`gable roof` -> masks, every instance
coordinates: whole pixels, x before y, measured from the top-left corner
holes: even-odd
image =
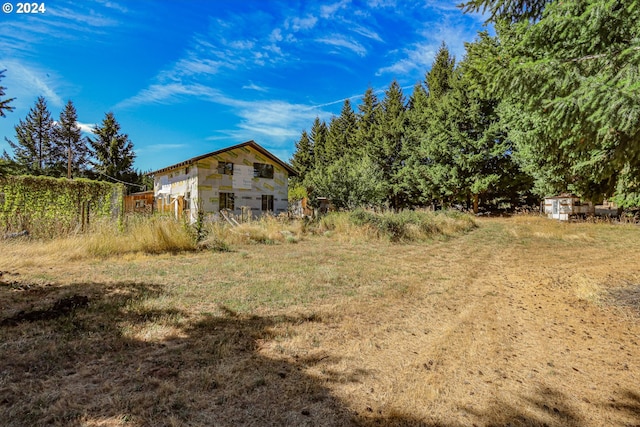
[[[153,175],[174,169],[190,165],[200,160],[229,151],[243,147],[249,146],[270,159],[282,167],[288,172],[290,176],[298,176],[297,172],[288,164],[284,162],[251,139],[245,142],[192,158],[148,173],[145,175]]]

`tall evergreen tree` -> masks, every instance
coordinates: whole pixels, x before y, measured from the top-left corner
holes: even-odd
[[[355,144],[355,135],[357,127],[357,118],[354,112],[349,99],[344,101],[340,116],[332,118],[328,127],[327,142],[326,140],[325,152],[328,157],[332,159],[337,159],[353,151]]]
[[[365,153],[368,143],[374,139],[374,131],[379,104],[376,94],[370,86],[365,92],[363,96],[362,101],[358,106],[358,111],[356,120],[357,124],[354,139],[354,146],[356,151]]]
[[[301,135],[300,139],[295,144],[296,149],[290,162],[294,168],[298,173],[298,177],[294,180],[297,182],[302,182],[307,174],[313,169],[315,165],[313,145],[306,130],[304,130]]]
[[[408,198],[403,190],[400,171],[404,161],[403,143],[404,143],[407,121],[405,100],[400,85],[394,80],[385,92],[385,96],[380,105],[374,128],[373,139],[368,143],[366,151],[372,161],[382,172],[382,176],[388,190],[386,200],[391,208],[396,209],[406,206]]]
[[[112,112],[107,112],[100,126],[96,125],[92,131],[96,135],[95,139],[88,138],[96,161],[92,162],[95,169],[100,175],[97,178],[105,180],[110,178],[130,182],[136,179],[136,173],[133,169],[133,164],[135,157],[132,143],[129,139],[127,134],[120,133],[120,125],[116,120]]]
[[[578,0],[517,2],[502,0],[480,0],[471,2],[471,7],[486,6],[498,12],[493,14],[497,29],[499,44],[494,56],[486,55],[487,69],[495,77],[491,89],[513,105],[512,111],[519,109],[530,116],[540,118],[537,123],[546,127],[535,133],[527,132],[519,122],[509,122],[510,129],[520,129],[520,151],[540,154],[549,160],[556,152],[570,170],[571,179],[566,183],[569,189],[594,200],[614,194],[622,205],[640,205],[640,91],[637,84],[640,65],[640,3],[602,0]],[[527,16],[528,3],[539,5],[539,13],[532,17]],[[544,134],[544,141],[526,137]]]
[[[526,20],[536,21],[540,18],[546,5],[553,0],[472,0],[462,4],[464,12],[489,12],[490,16],[490,20],[506,20],[510,22],[514,22]]]
[[[0,86],[0,117],[6,117],[5,111],[9,111],[7,112],[13,111],[14,107],[10,106],[10,103],[16,98],[2,99],[5,95],[5,93],[6,87],[2,86]],[[4,72],[7,70],[0,70],[0,80],[5,77],[4,76]]]
[[[20,120],[18,125],[14,127],[16,134],[16,142],[6,139],[14,152],[14,160],[25,173],[39,175],[51,173],[52,170],[57,160],[55,147],[53,139],[54,122],[49,111],[44,97],[39,97],[36,102],[35,106],[31,108],[25,120]]]
[[[71,179],[73,175],[78,176],[85,167],[88,159],[89,152],[86,138],[81,137],[81,130],[77,122],[77,115],[76,110],[71,100],[69,100],[60,115],[60,118],[54,129],[56,144],[61,151],[61,157],[66,159],[66,172],[67,178]]]
[[[330,163],[332,159],[327,158],[326,149],[326,145],[328,130],[325,122],[316,117],[313,124],[309,135],[313,149],[314,154],[315,168],[321,168],[326,166]]]
[[[444,41],[437,52],[431,69],[426,76],[426,81],[429,97],[432,102],[437,102],[443,96],[450,91],[452,86],[451,79],[455,65],[455,58],[451,55],[449,50]]]
[[[420,189],[420,177],[425,175],[421,174],[425,161],[421,155],[420,144],[427,132],[429,112],[428,97],[427,91],[425,85],[421,82],[417,82],[407,105],[407,126],[405,134],[405,140],[402,148],[404,161],[401,167],[400,174],[400,179],[403,190],[407,195],[408,199],[408,204],[413,206],[425,204],[429,201],[428,194]]]
[[[426,203],[449,202],[455,191],[454,182],[458,179],[447,165],[449,152],[448,141],[443,131],[444,123],[447,119],[447,111],[445,107],[446,98],[451,90],[455,64],[455,60],[449,52],[447,47],[443,44],[436,54],[433,65],[425,77],[427,96],[426,100],[421,96],[420,91],[416,92],[414,104],[415,113],[412,112],[412,125],[415,129],[414,139],[417,139],[414,153],[409,157],[408,162],[412,167],[409,178],[413,180],[421,195],[421,202]]]

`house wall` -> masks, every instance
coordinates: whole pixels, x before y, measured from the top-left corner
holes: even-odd
[[[201,206],[205,213],[215,213],[219,211],[220,192],[234,193],[234,213],[240,215],[244,206],[250,209],[253,216],[258,216],[262,214],[262,195],[272,195],[274,200],[272,212],[276,214],[288,211],[288,173],[279,165],[252,148],[245,146],[201,160],[197,163],[199,190],[198,195]],[[274,179],[253,178],[253,162],[271,164],[274,168]],[[218,173],[218,162],[230,162],[234,164],[234,175],[227,175]]]
[[[250,209],[253,217],[262,215],[262,195],[273,195],[273,213],[277,214],[288,211],[288,172],[283,168],[251,147],[244,146],[203,159],[188,167],[188,173],[184,166],[154,176],[154,193],[156,197],[156,204],[158,212],[171,212],[178,216],[182,215],[182,200],[190,195],[188,214],[191,222],[195,222],[198,209],[202,209],[205,214],[218,214],[220,206],[220,192],[234,193],[234,213],[241,216],[243,207]],[[271,164],[274,168],[274,179],[253,178],[253,162]],[[230,162],[234,164],[233,176],[218,173],[218,162]]]
[[[195,166],[177,168],[154,176],[154,193],[156,200],[156,207],[159,212],[173,213],[176,216],[189,215],[190,221],[195,221],[195,214],[197,211],[197,196],[198,172]]]

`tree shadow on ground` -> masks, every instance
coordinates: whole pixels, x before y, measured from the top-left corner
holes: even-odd
[[[330,393],[331,377],[320,379],[308,374],[308,368],[335,361],[331,355],[272,359],[261,352],[261,344],[278,340],[277,331],[308,322],[323,322],[319,316],[244,316],[222,306],[216,313],[197,315],[159,303],[169,290],[151,283],[80,283],[67,286],[45,285],[24,286],[14,281],[12,286],[0,285],[0,417],[3,425],[118,426],[393,426],[456,427],[476,425],[472,422],[443,424],[417,419],[410,414],[358,413]],[[529,404],[538,411],[535,417],[505,403],[487,413],[466,413],[479,426],[579,426],[582,418],[564,403],[562,395],[547,390]],[[87,302],[44,317],[28,313],[47,313],[62,300],[86,296]],[[637,394],[631,393],[619,409],[639,416],[640,400]],[[361,381],[368,373],[353,366],[353,375],[346,375],[347,381]]]

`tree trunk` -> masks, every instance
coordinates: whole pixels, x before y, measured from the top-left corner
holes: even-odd
[[[479,199],[479,195],[478,194],[474,194],[473,197],[473,210],[474,214],[477,214],[478,212]]]

